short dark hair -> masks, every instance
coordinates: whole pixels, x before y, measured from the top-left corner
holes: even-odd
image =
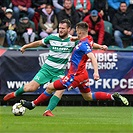
[[[53,10],[53,6],[52,5],[48,3],[48,5],[47,3],[45,8],[49,7],[50,6]]]
[[[87,23],[82,21],[82,22],[77,23],[76,26],[76,27],[80,29],[87,30],[87,32],[89,27]]]
[[[66,23],[69,29],[70,26],[71,28],[71,23],[69,19],[64,19],[59,22],[63,24]]]
[[[124,2],[120,2],[120,6],[122,4],[126,4],[127,6],[127,3],[123,1]]]
[[[72,2],[72,0],[64,0],[64,4],[66,1]]]

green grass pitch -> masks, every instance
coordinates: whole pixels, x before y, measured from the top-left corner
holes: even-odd
[[[26,113],[22,116],[14,116],[11,112],[11,106],[0,106],[0,133],[133,133],[133,111],[132,107],[102,107],[92,107],[82,106],[78,107],[72,106],[70,107],[66,106],[66,107],[62,106],[58,106],[53,112],[55,116],[53,117],[43,117],[42,115],[46,107],[42,106],[38,106],[33,110],[26,110]]]

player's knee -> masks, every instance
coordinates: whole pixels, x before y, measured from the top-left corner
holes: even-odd
[[[54,83],[50,83],[49,85],[48,83],[47,90],[48,92],[52,92],[55,91],[53,84]]]
[[[88,101],[92,101],[92,94],[90,92],[88,95],[84,97],[84,100]]]
[[[27,85],[24,86],[24,91],[27,92],[29,91],[29,89]]]
[[[25,84],[24,89],[25,92],[32,92],[36,90],[37,89],[33,86],[32,86],[28,83],[29,84]]]

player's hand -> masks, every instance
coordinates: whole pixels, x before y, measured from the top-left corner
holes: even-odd
[[[99,80],[100,78],[98,73],[94,73],[93,76],[95,81]]]
[[[20,50],[22,54],[25,52],[25,48],[21,47]]]
[[[70,39],[70,41],[75,41],[79,40],[77,36],[72,36]]]
[[[103,45],[99,48],[103,50],[108,50],[108,47],[105,45]]]

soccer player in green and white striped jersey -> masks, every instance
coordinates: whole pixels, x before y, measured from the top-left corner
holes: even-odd
[[[49,53],[44,65],[42,67],[33,79],[33,80],[26,84],[25,85],[14,92],[12,92],[8,94],[4,97],[4,101],[7,101],[20,95],[26,92],[32,92],[37,90],[40,85],[44,84],[51,81],[52,82],[58,79],[64,75],[67,63],[72,51],[76,44],[76,42],[74,42],[70,41],[71,34],[70,36],[69,33],[69,32],[71,28],[71,24],[69,20],[65,19],[59,23],[59,34],[56,34],[50,35],[47,37],[41,40],[33,42],[29,44],[24,45],[20,50],[23,54],[27,48],[31,48],[45,45],[50,44],[50,48]],[[47,110],[52,110],[55,108],[63,94],[64,90],[60,90],[62,91],[56,91],[51,100],[52,103],[48,106]]]

